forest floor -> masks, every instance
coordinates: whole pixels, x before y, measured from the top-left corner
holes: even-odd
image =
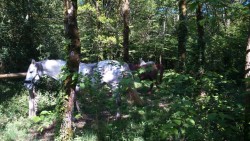
[[[111,141],[122,140],[136,141],[153,140],[193,140],[197,139],[202,140],[242,140],[243,134],[244,115],[243,96],[241,87],[237,88],[234,82],[229,81],[217,74],[210,74],[204,77],[203,82],[206,91],[206,95],[197,95],[200,89],[199,82],[189,75],[176,73],[169,70],[165,75],[164,83],[160,85],[160,89],[155,87],[152,94],[147,93],[151,82],[145,81],[135,83],[140,97],[144,101],[144,105],[142,106],[131,103],[125,92],[122,92],[122,103],[120,107],[122,118],[118,120],[114,119],[117,109],[114,98],[106,87],[99,89],[88,90],[89,94],[85,94],[78,97],[80,104],[81,114],[75,112],[73,128],[75,133],[74,141],[86,141],[107,140]],[[59,93],[56,91],[51,82],[46,81],[47,86],[43,85],[39,88],[38,95],[39,99],[38,104],[38,112],[36,117],[28,118],[28,92],[23,86],[23,80],[18,81],[0,81],[0,136],[3,141],[15,140],[26,141],[40,140],[45,141],[56,140],[58,136],[56,132],[60,129],[60,124],[56,124],[57,119],[56,106]]]
[[[102,100],[104,100],[108,101],[107,103],[99,101],[102,104],[96,108],[97,105],[93,104],[90,104],[94,101],[88,100],[84,101],[85,105],[85,110],[82,115],[81,116],[77,115],[79,117],[76,119],[74,119],[73,124],[73,128],[76,133],[79,137],[83,130],[92,130],[96,131],[100,130],[97,128],[104,128],[102,127],[97,127],[100,126],[106,126],[109,124],[116,124],[120,122],[126,121],[127,122],[133,118],[137,118],[135,117],[139,115],[132,115],[135,111],[128,108],[129,107],[134,108],[132,107],[136,107],[129,99],[125,99],[128,97],[123,97],[123,105],[124,103],[123,109],[125,113],[123,113],[120,119],[116,119],[115,114],[114,115],[115,110],[111,107],[115,107],[114,105],[106,104],[109,103],[109,102],[113,103],[115,103],[111,101],[114,99],[110,95],[102,96]],[[155,94],[155,90],[154,92],[150,94],[146,93],[147,88],[146,87],[142,89],[140,89],[140,92],[145,93],[139,96],[144,100],[144,105],[139,107],[139,109],[144,107],[144,106],[153,108],[157,107],[161,109],[165,109],[166,110],[169,103],[166,101],[166,97],[157,97]],[[33,139],[37,139],[43,141],[47,141],[54,140],[55,138],[55,133],[56,123],[54,120],[52,123],[47,126],[43,128],[42,132],[37,130],[33,130],[29,131],[29,133]],[[89,110],[86,109],[93,109],[92,111],[97,109],[98,111],[88,113]],[[83,108],[84,104],[81,105]],[[136,109],[138,110],[138,106]],[[85,98],[88,99],[90,98]],[[102,105],[105,104],[107,105]]]
[[[139,124],[145,120],[140,117],[145,114],[144,108],[151,109],[150,113],[156,108],[160,109],[167,110],[168,104],[167,97],[157,96],[159,90],[155,88],[151,94],[147,94],[148,87],[138,88],[140,98],[143,99],[144,103],[142,106],[137,106],[126,96],[122,96],[122,103],[121,110],[122,114],[121,119],[116,119],[115,115],[116,111],[116,106],[113,98],[110,94],[98,95],[101,97],[93,97],[89,95],[84,97],[80,99],[81,103],[80,106],[83,111],[81,115],[77,113],[75,114],[77,118],[75,118],[73,125],[73,129],[78,137],[85,133],[83,131],[94,133],[95,138],[101,138],[98,136],[102,136],[100,132],[105,132],[111,136],[114,136],[108,131],[109,126],[118,128],[119,130],[123,130],[128,126],[125,124],[133,123],[134,121],[138,122],[135,124]],[[31,136],[31,138],[45,141],[54,140],[56,124],[55,120],[43,127],[42,131],[36,130],[42,128],[35,128],[34,130],[30,130],[29,133]],[[108,93],[108,90],[104,89],[103,93]],[[116,127],[120,125],[122,127]]]

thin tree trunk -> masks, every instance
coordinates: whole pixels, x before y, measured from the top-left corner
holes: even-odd
[[[250,122],[249,124],[250,120],[250,81],[248,80],[246,81],[245,82],[246,89],[245,100],[245,116],[244,133],[244,140],[249,140],[250,138],[249,134],[250,128]],[[249,30],[248,37],[248,41],[246,51],[246,56],[245,73],[245,78],[248,79],[250,78],[250,31]]]
[[[100,2],[101,2],[100,0],[96,0],[95,2],[95,6],[97,19],[96,24],[97,26],[96,25],[97,31],[97,37],[101,32],[101,23],[98,19],[99,18],[101,14],[100,9]],[[103,60],[107,59],[107,52],[104,46],[102,46],[98,41],[96,44],[98,49],[98,53],[100,53],[102,55],[101,60]],[[98,56],[98,60],[100,59]]]
[[[122,14],[124,27],[123,32],[123,61],[128,62],[129,60],[129,31],[130,33],[129,24],[129,15],[130,11],[129,4],[129,0],[123,0],[122,7]]]
[[[248,40],[246,50],[246,54],[245,71],[245,80],[246,78],[245,85],[246,89],[245,98],[245,115],[244,132],[244,140],[250,140],[250,133],[249,135],[250,129],[250,80],[249,82],[250,74],[250,27],[249,25],[248,32]],[[250,15],[248,18],[248,23],[250,26]],[[250,9],[250,5],[248,5],[249,11]]]
[[[65,110],[60,132],[61,134],[62,140],[71,140],[73,137],[74,131],[73,133],[72,124],[72,117],[76,95],[75,89],[77,80],[73,80],[73,75],[78,73],[79,64],[80,60],[80,42],[78,29],[77,22],[77,0],[64,0],[64,7],[65,13],[64,18],[65,34],[66,40],[70,40],[70,42],[67,47],[68,58],[67,59],[67,67],[70,74],[66,79],[64,82],[65,92],[66,90],[67,99],[65,100],[64,109]]]
[[[187,34],[188,30],[187,29],[187,12],[187,5],[186,0],[180,0],[179,3],[179,18],[180,18],[178,30],[178,71],[181,72],[185,71],[185,66],[186,54],[186,50]]]
[[[202,9],[202,3],[199,3],[196,10],[196,17],[197,29],[198,39],[197,44],[198,42],[197,48],[195,54],[196,57],[195,58],[194,62],[197,62],[195,68],[197,70],[195,70],[198,75],[198,79],[202,80],[201,79],[203,74],[204,74],[205,56],[205,48],[204,31],[204,27],[201,23],[202,20],[204,19]],[[206,91],[204,89],[204,85],[201,80],[199,84],[200,88],[200,96],[204,96],[206,95]]]
[[[116,25],[115,34],[116,41],[116,45],[115,54],[113,55],[113,59],[121,58],[120,54],[121,55],[120,45],[119,32],[119,24],[117,21]],[[120,13],[120,10],[121,0],[119,0],[118,3],[118,5],[116,11],[118,13]]]
[[[204,33],[204,27],[201,23],[202,20],[204,19],[202,11],[202,5],[203,4],[199,3],[196,11],[196,17],[197,25],[198,41],[198,51],[200,52],[196,52],[198,56],[197,60],[195,60],[195,61],[199,62],[199,66],[196,68],[200,68],[200,70],[203,70],[204,69],[205,59],[205,48]]]

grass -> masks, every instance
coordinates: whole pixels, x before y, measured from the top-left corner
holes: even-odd
[[[88,94],[82,95],[79,100],[82,113],[82,117],[75,113],[77,120],[74,125],[75,135],[74,140],[79,141],[94,141],[98,140],[117,141],[126,141],[177,140],[233,140],[237,139],[241,140],[244,117],[242,104],[234,99],[225,97],[224,93],[230,93],[230,88],[225,91],[219,91],[215,84],[212,92],[202,97],[198,96],[192,98],[189,93],[196,90],[195,86],[189,77],[183,76],[177,79],[180,76],[171,72],[168,77],[162,85],[160,89],[155,89],[153,95],[148,95],[147,91],[151,82],[145,81],[136,83],[136,89],[141,93],[140,97],[146,102],[144,106],[136,106],[128,102],[124,93],[123,95],[121,109],[123,116],[122,120],[114,120],[114,116],[116,112],[116,105],[112,96],[107,95],[108,91],[106,87],[99,89],[88,90]],[[46,139],[55,140],[54,129],[50,130],[44,130],[56,120],[55,109],[57,94],[55,91],[39,91],[39,108],[38,116],[32,119],[28,119],[28,92],[22,87],[22,82],[16,81],[7,81],[5,82],[0,82],[1,99],[0,104],[0,136],[2,141],[15,140],[42,140]],[[81,127],[77,126],[79,123],[83,123]],[[183,92],[188,95],[181,95]]]

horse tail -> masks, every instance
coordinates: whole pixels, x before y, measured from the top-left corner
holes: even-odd
[[[159,83],[160,85],[162,82],[164,70],[164,68],[162,64],[159,64],[158,67],[159,71],[160,70]]]

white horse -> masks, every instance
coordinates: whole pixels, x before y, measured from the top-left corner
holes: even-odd
[[[119,109],[120,101],[121,103],[120,96],[120,95],[118,91],[119,84],[124,77],[125,76],[132,76],[132,74],[128,66],[128,64],[119,62],[114,60],[106,60],[96,63],[88,64],[84,63],[80,63],[79,66],[79,73],[85,76],[90,76],[93,83],[94,81],[95,83],[94,74],[96,71],[100,76],[100,83],[106,83],[110,88],[115,97],[118,108],[117,112],[116,117],[120,117]],[[66,62],[62,60],[46,60],[37,62],[34,60],[32,60],[27,72],[26,78],[24,82],[26,87],[29,91],[30,96],[29,101],[29,117],[35,116],[36,115],[37,107],[35,98],[36,96],[35,89],[35,85],[34,84],[44,75],[46,75],[55,79],[55,80],[59,80],[60,75],[62,72],[62,67],[65,66]],[[130,93],[133,99],[140,104],[142,104],[142,102],[140,98],[136,95],[137,92],[132,88],[131,87],[132,93]],[[75,91],[79,91],[79,85],[78,84]],[[77,106],[78,111],[79,109],[78,104],[76,104]]]

